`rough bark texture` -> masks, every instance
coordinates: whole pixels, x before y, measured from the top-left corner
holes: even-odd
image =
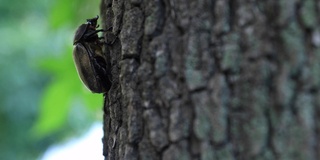
[[[107,96],[104,119],[104,154],[107,159],[115,160],[120,159],[188,160],[237,159],[241,160],[260,159],[320,159],[320,95],[319,91],[320,83],[320,30],[319,25],[320,0],[153,0],[101,0],[101,14],[104,28],[113,27],[106,35],[108,40],[116,38],[115,42],[107,47],[112,67],[113,85]]]

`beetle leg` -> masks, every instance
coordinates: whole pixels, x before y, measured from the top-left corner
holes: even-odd
[[[101,29],[100,30],[96,30],[93,32],[87,35],[84,35],[84,39],[87,39],[93,37],[91,36],[95,36],[98,32],[102,32],[105,30]]]
[[[107,31],[110,31],[114,28],[112,26],[108,28]]]
[[[94,61],[93,62],[94,68],[98,74],[97,74],[96,78],[100,79],[103,85],[103,87],[107,89],[108,90],[110,89],[112,81],[111,83],[111,73],[106,71],[108,70],[104,67],[106,67],[106,63],[102,59],[94,58]]]
[[[91,59],[91,60],[94,70],[94,72],[97,73],[96,76],[97,79],[100,79],[101,83],[102,81],[103,87],[109,90],[111,86],[111,73],[109,67],[108,68],[107,64],[103,58],[98,56],[93,56],[92,54]],[[90,52],[92,51],[91,48],[89,48]]]
[[[100,29],[102,33],[103,32],[111,31],[113,27],[112,26],[106,29],[107,30]]]
[[[109,90],[111,86],[111,73],[106,71],[110,71],[106,69],[107,65],[104,60],[100,57],[94,57],[91,55],[91,63],[93,70],[93,71],[95,74],[95,78],[98,79],[99,83],[100,81],[102,86],[103,87],[107,90]],[[91,49],[89,49],[90,51],[91,52]]]
[[[101,43],[103,43],[107,45],[111,45],[115,42],[118,37],[119,36],[115,36],[115,37],[111,42],[105,41]]]

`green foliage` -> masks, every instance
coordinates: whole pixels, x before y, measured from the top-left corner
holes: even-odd
[[[60,36],[64,36],[64,40],[59,39],[59,35],[57,37],[59,40],[58,45],[62,54],[53,56],[56,56],[39,60],[39,65],[43,70],[48,71],[53,75],[53,78],[45,92],[41,103],[40,116],[38,121],[34,128],[36,135],[40,137],[50,135],[50,133],[57,132],[62,128],[67,126],[66,121],[70,111],[72,104],[80,104],[76,101],[86,104],[91,111],[101,110],[102,102],[102,95],[92,95],[89,91],[84,88],[79,79],[72,61],[72,38],[76,27],[71,30],[67,29],[67,33],[63,28],[76,23],[78,21],[83,24],[90,14],[85,17],[79,16],[76,11],[79,10],[88,10],[87,14],[91,12],[94,16],[97,12],[98,6],[97,2],[79,1],[71,1],[57,0],[55,4],[53,5],[51,13],[49,17],[49,22],[50,26],[59,32],[62,32]]]
[[[43,88],[46,78],[33,70],[27,63],[25,54],[15,54],[17,57],[10,55],[11,54],[6,55],[2,54],[0,63],[1,81],[0,86],[1,90],[0,97],[1,98],[0,105],[0,151],[1,149],[0,159],[13,160],[26,159],[30,159],[41,152],[41,148],[45,148],[49,144],[43,143],[41,145],[40,141],[34,141],[30,139],[28,131],[33,124],[37,113],[36,112],[38,104],[37,100],[40,99]],[[31,153],[27,153],[28,150]]]
[[[49,17],[50,26],[54,28],[54,29],[58,29],[59,27],[64,26],[71,24],[77,24],[82,23],[88,18],[89,18],[93,17],[100,13],[98,12],[99,2],[101,1],[94,0],[96,1],[80,0],[69,1],[61,0],[57,0],[54,2],[56,2],[53,6],[50,14]]]
[[[11,0],[9,4],[0,0],[0,12],[2,16],[0,20],[0,34],[6,39],[0,42],[0,74],[1,72],[0,93],[0,159],[13,160],[20,160],[36,159],[51,143],[56,142],[69,135],[83,131],[96,117],[97,112],[101,113],[102,99],[102,95],[97,94],[93,94],[83,86],[76,72],[72,59],[72,38],[77,26],[84,22],[88,18],[96,16],[99,12],[99,1],[76,0],[72,1],[59,0],[55,1],[42,0],[26,1]]]
[[[80,101],[77,97],[81,97],[80,99],[81,103],[85,103],[89,108],[92,111],[100,110],[102,99],[102,95],[94,95],[84,88],[79,79],[74,66],[71,55],[72,51],[71,47],[67,47],[66,53],[56,59],[52,58],[45,60],[40,61],[39,63],[42,69],[49,71],[54,77],[52,81],[44,93],[43,98],[41,104],[40,116],[38,122],[35,127],[36,135],[41,137],[47,135],[60,129],[65,126],[65,122],[67,121],[68,114],[73,103],[76,103],[73,101]]]

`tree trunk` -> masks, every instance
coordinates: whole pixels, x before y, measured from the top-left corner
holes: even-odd
[[[260,159],[320,159],[320,122],[320,96],[319,92],[320,80],[320,57],[319,53],[320,39],[319,20],[320,2],[315,0],[282,1],[276,0],[151,0],[133,0],[129,1],[119,0],[101,0],[101,14],[104,28],[112,28],[106,35],[108,41],[116,39],[114,43],[106,47],[112,67],[113,84],[106,97],[107,103],[104,107],[104,154],[106,159],[115,160],[119,159],[164,160],[188,160],[237,159],[241,160]]]

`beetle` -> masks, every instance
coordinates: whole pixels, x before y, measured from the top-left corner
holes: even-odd
[[[99,37],[97,33],[105,31],[101,29],[97,30],[99,26],[97,23],[99,16],[91,19],[87,19],[87,23],[80,25],[76,31],[73,41],[74,48],[73,49],[73,59],[79,76],[84,85],[93,93],[106,93],[110,89],[111,85],[111,77],[110,68],[107,62],[107,60],[103,52],[102,47],[103,43]]]

